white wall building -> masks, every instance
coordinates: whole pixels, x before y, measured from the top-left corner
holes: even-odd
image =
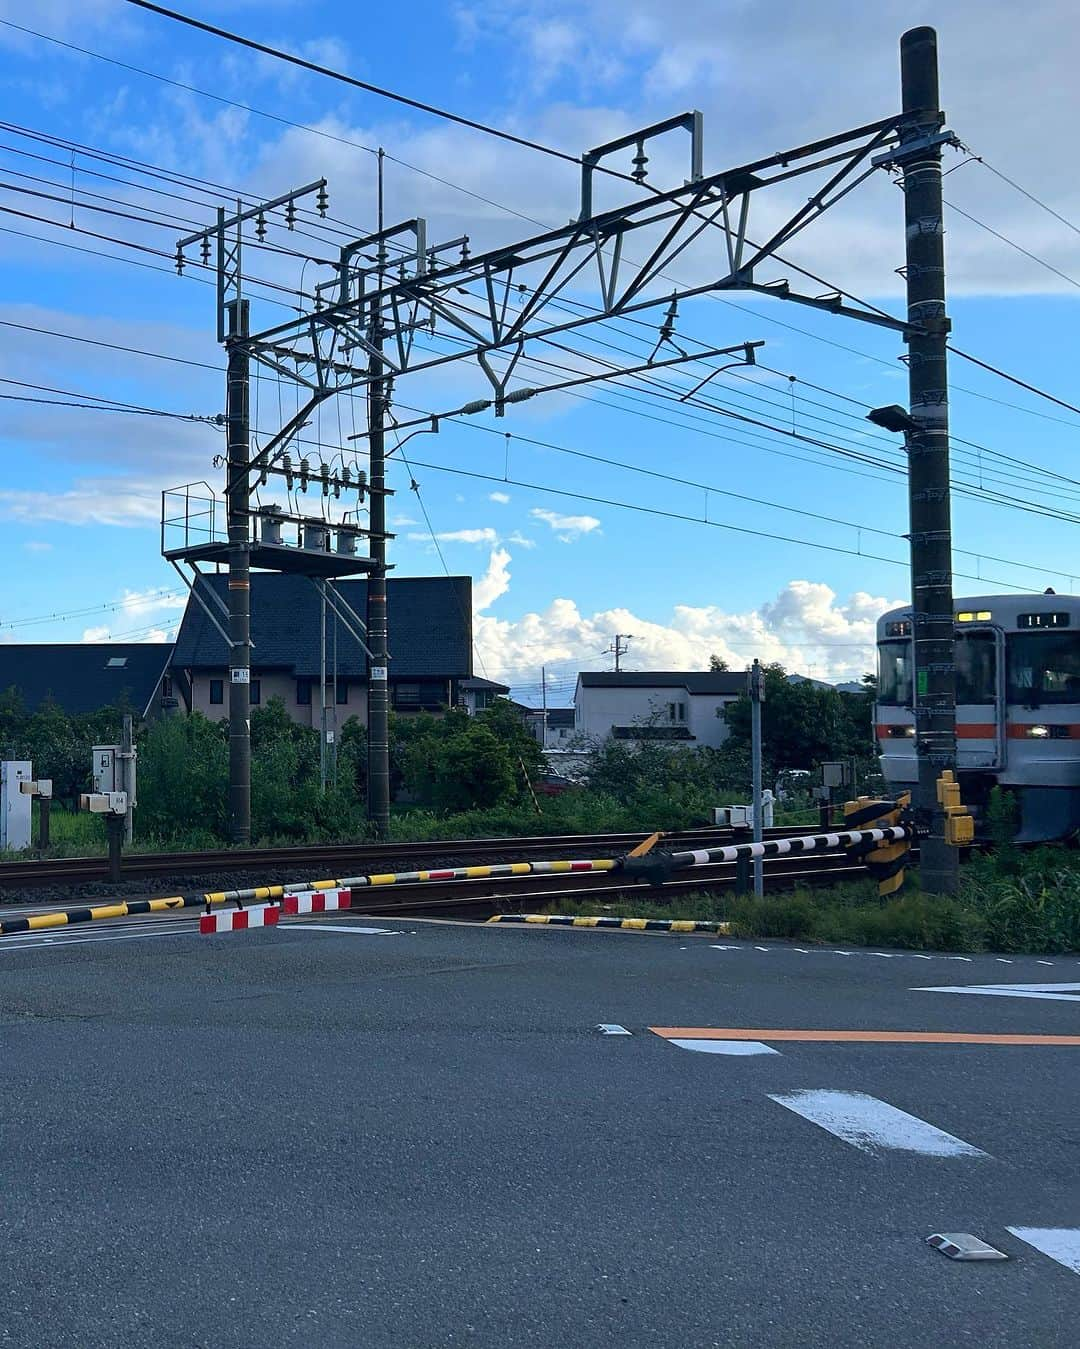
[[[696,747],[722,745],[729,731],[722,710],[747,690],[747,672],[632,672],[580,672],[575,691],[575,733],[598,740],[611,736],[618,739],[657,740]]]

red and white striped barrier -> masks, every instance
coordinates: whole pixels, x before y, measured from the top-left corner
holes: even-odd
[[[315,914],[338,911],[350,908],[352,901],[352,891],[348,887],[328,890],[304,892],[284,895],[281,902],[281,911],[284,915]]]
[[[282,909],[274,905],[261,905],[243,909],[228,910],[200,915],[199,931],[203,934],[247,930],[276,925]]]

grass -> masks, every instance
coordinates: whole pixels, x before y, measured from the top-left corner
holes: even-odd
[[[854,882],[827,888],[808,888],[764,896],[680,895],[667,901],[653,893],[611,904],[553,904],[544,911],[583,914],[600,912],[620,917],[646,917],[730,922],[732,935],[745,938],[772,938],[818,943],[974,952],[986,950],[1033,953],[1060,953],[1080,950],[1080,856],[1074,851],[1047,847],[1022,854],[1014,861],[1017,871],[1003,871],[992,856],[977,857],[962,873],[961,893],[955,898],[926,895],[919,889],[917,878],[910,872],[904,890],[882,902],[872,881]]]

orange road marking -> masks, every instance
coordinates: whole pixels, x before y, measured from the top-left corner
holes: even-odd
[[[1043,1035],[956,1033],[950,1032],[781,1029],[649,1027],[652,1032],[663,1038],[675,1039],[836,1042],[911,1043],[1006,1045],[1067,1045],[1080,1046],[1080,1035]]]

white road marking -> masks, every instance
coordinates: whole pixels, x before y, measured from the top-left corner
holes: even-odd
[[[890,959],[894,958],[893,954],[877,952],[870,952],[869,954],[876,957]]]
[[[307,932],[332,932],[369,935],[404,935],[396,930],[384,929],[354,925],[313,923],[308,922],[300,923],[280,923],[276,926],[278,931]]]
[[[947,993],[972,994],[1026,999],[1057,1000],[1080,1002],[1080,983],[1042,983],[1038,984],[1008,984],[926,987],[914,989],[911,991],[931,991]]]
[[[33,942],[25,942],[17,947],[10,947],[0,944],[0,953],[11,953],[17,950],[33,950],[48,946],[63,947],[73,945],[94,944],[104,942],[113,942],[155,938],[198,935],[198,929],[193,925],[181,931],[145,931],[112,936],[103,935],[91,937],[40,938]]]
[[[1073,1272],[1080,1275],[1080,1229],[1048,1228],[1007,1227],[1009,1232]]]
[[[944,956],[943,959],[968,963],[972,963],[972,958],[960,956]]]
[[[1041,960],[1036,960],[1038,964],[1046,966],[1052,966],[1053,962]]]
[[[754,949],[763,952],[769,952],[770,948],[762,946],[755,946]]]
[[[852,952],[848,951],[839,950],[835,950],[831,953],[840,956],[849,956],[853,954]]]
[[[763,1043],[752,1041],[718,1040],[690,1039],[674,1038],[667,1042],[686,1050],[714,1054],[721,1054],[735,1056],[744,1056],[768,1054],[776,1055],[780,1052]]]
[[[937,1157],[965,1156],[986,1157],[983,1151],[885,1102],[864,1093],[832,1090],[803,1090],[784,1095],[769,1095],[771,1099],[857,1148],[872,1155],[881,1150],[891,1150]]]
[[[710,944],[712,948],[724,951],[744,951],[746,948],[740,946],[730,945]]]
[[[1014,963],[1012,960],[1004,958],[995,958],[998,963],[1005,963],[1009,964]]]

